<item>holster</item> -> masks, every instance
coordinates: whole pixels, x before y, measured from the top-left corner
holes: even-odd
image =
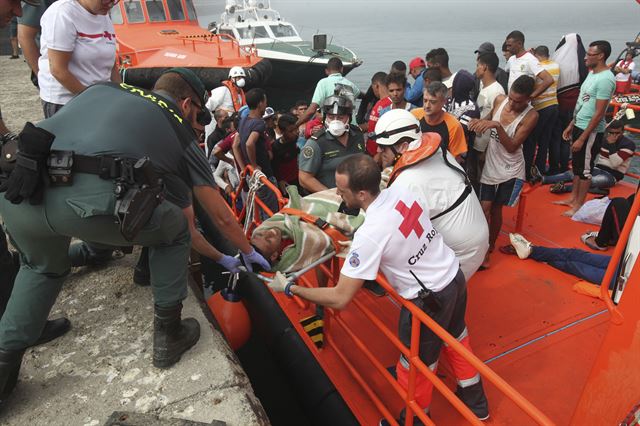
[[[137,161],[133,168],[134,183],[128,182],[116,182],[118,199],[115,208],[115,214],[118,218],[120,222],[120,232],[127,241],[133,241],[140,231],[147,223],[151,217],[156,207],[163,201],[164,187],[162,179],[156,174],[150,160],[146,157]]]
[[[69,186],[73,184],[73,175],[72,171],[74,152],[72,151],[52,150],[47,161],[47,167],[51,186]]]
[[[19,138],[15,137],[7,140],[3,140],[0,149],[1,154],[0,161],[0,171],[2,175],[8,176],[15,167],[16,157],[17,159],[18,143],[18,139]]]

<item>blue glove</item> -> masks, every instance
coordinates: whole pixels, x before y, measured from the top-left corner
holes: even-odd
[[[240,268],[242,265],[240,259],[227,255],[223,255],[223,257],[217,261],[217,263],[232,273],[238,273],[242,270]]]
[[[271,266],[267,260],[253,248],[251,252],[247,254],[241,253],[244,264],[248,271],[253,272],[252,264],[256,264],[262,268],[263,270],[267,271],[271,270]]]

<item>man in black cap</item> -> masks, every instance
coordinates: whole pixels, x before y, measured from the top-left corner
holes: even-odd
[[[504,69],[498,66],[498,67],[495,73],[495,78],[498,82],[503,88],[505,93],[507,93],[507,90],[509,75]],[[495,53],[495,49],[494,45],[490,42],[483,42],[474,52],[476,55],[476,59],[481,55],[485,53]],[[476,75],[474,91],[472,95],[474,100],[476,100],[477,96],[480,92],[480,80]]]
[[[154,309],[153,365],[159,368],[169,368],[200,339],[199,323],[194,319],[181,320],[182,301],[187,295],[187,266],[191,244],[189,226],[183,212],[195,199],[227,239],[238,248],[248,268],[254,263],[269,270],[269,263],[252,248],[219,193],[204,154],[197,144],[197,135],[212,118],[204,106],[207,99],[205,87],[191,70],[173,67],[159,78],[151,92],[122,83],[102,83],[91,86],[73,99],[59,112],[35,126],[29,123],[19,136],[17,160],[8,178],[0,186],[0,211],[9,234],[20,250],[23,262],[6,310],[0,322],[0,405],[15,387],[24,350],[37,339],[71,266],[67,252],[71,238],[116,246],[140,245],[148,248]],[[220,262],[226,269],[236,269],[239,260],[227,257],[227,262]],[[47,188],[42,181],[43,174],[51,182]]]

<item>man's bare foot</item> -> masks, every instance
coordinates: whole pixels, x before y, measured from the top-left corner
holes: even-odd
[[[578,208],[572,207],[572,208],[562,213],[563,216],[571,217],[577,212]]]
[[[487,252],[483,261],[480,267],[479,268],[480,271],[488,269],[490,266],[490,252]]]
[[[573,205],[574,201],[571,199],[567,199],[563,200],[560,200],[552,201],[552,204],[558,205],[562,205],[569,206]]]

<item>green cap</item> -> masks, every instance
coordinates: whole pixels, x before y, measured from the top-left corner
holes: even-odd
[[[201,105],[201,111],[198,117],[198,122],[203,125],[209,124],[211,120],[211,116],[209,112],[205,107],[209,97],[205,86],[199,77],[190,69],[181,67],[176,67],[165,70],[162,74],[171,73],[178,73],[182,78],[193,90],[199,97]]]

